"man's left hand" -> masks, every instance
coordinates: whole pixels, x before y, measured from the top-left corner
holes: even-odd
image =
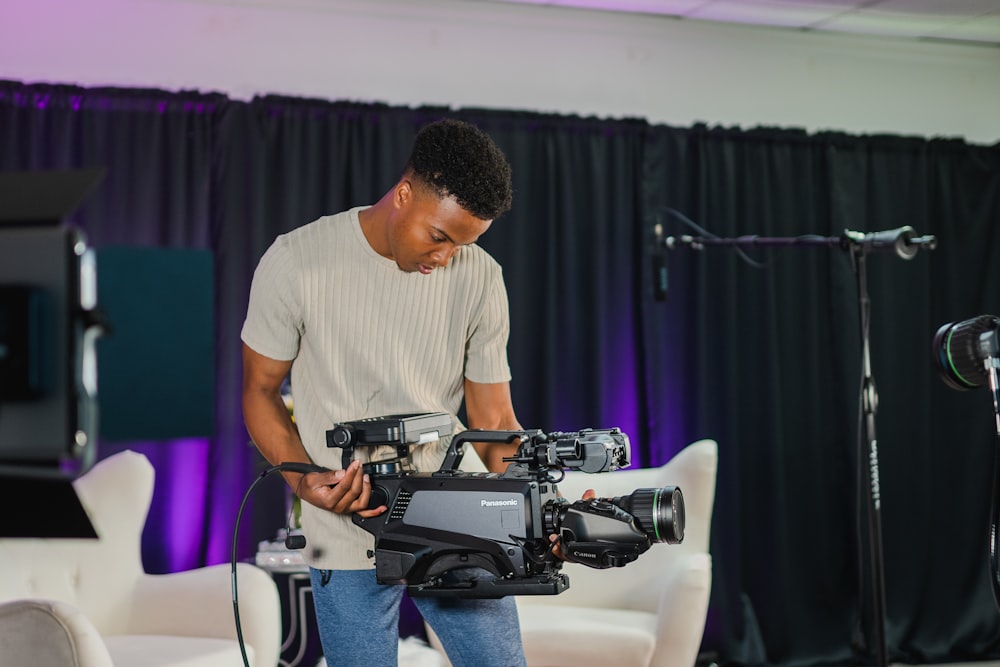
[[[553,545],[552,551],[555,556],[561,560],[565,561],[566,559],[562,550],[562,545],[557,534],[553,533],[549,538]],[[589,500],[595,498],[597,493],[592,489],[587,489],[583,494],[581,500]]]

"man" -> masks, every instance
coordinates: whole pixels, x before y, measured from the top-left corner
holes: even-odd
[[[320,635],[330,666],[397,666],[398,609],[403,587],[378,585],[374,572],[372,535],[354,525],[350,515],[375,516],[386,508],[367,509],[371,486],[357,459],[341,470],[340,449],[326,447],[325,432],[337,422],[382,415],[417,412],[458,412],[464,399],[469,428],[521,430],[512,406],[506,348],[509,326],[506,291],[499,264],[474,243],[512,203],[509,163],[490,138],[472,125],[452,120],[431,123],[419,132],[401,178],[376,204],[325,217],[278,237],[262,258],[255,273],[243,332],[243,411],[250,436],[269,463],[312,462],[332,470],[324,473],[283,473],[287,483],[303,501],[304,532]],[[492,600],[416,599],[418,608],[440,638],[454,667],[525,665],[513,597]],[[447,439],[412,448],[412,460],[418,470],[437,470],[447,448]],[[517,445],[476,444],[477,451],[489,469],[500,472]],[[279,390],[290,370],[296,420],[292,423]],[[359,451],[356,456],[382,459],[383,452]]]

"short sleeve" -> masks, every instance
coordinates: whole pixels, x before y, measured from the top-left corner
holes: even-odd
[[[508,300],[506,289],[501,273],[498,269],[489,282],[478,314],[473,323],[467,345],[465,377],[473,382],[486,383],[494,383],[510,381],[511,375],[507,354],[507,346],[510,326]]]
[[[260,354],[277,360],[292,360],[297,356],[304,325],[296,263],[292,256],[287,237],[280,235],[264,254],[256,267],[252,281],[246,318],[241,333],[242,342]]]

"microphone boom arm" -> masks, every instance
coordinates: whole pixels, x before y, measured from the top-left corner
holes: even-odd
[[[847,230],[840,236],[803,235],[792,237],[769,237],[754,235],[746,235],[735,237],[694,236],[690,235],[666,236],[657,235],[657,242],[667,249],[671,250],[684,245],[700,250],[709,245],[720,246],[753,247],[836,247],[843,250],[891,252],[903,259],[912,259],[920,248],[931,250],[936,249],[937,241],[933,235],[916,236],[912,227],[906,226],[897,229],[870,233]]]

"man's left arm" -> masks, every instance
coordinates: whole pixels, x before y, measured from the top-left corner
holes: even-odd
[[[469,428],[473,429],[518,431],[523,430],[516,417],[512,403],[509,382],[489,383],[480,383],[465,379],[465,405]],[[488,469],[493,472],[503,472],[508,465],[502,458],[512,456],[517,452],[518,442],[512,443],[471,443]]]

